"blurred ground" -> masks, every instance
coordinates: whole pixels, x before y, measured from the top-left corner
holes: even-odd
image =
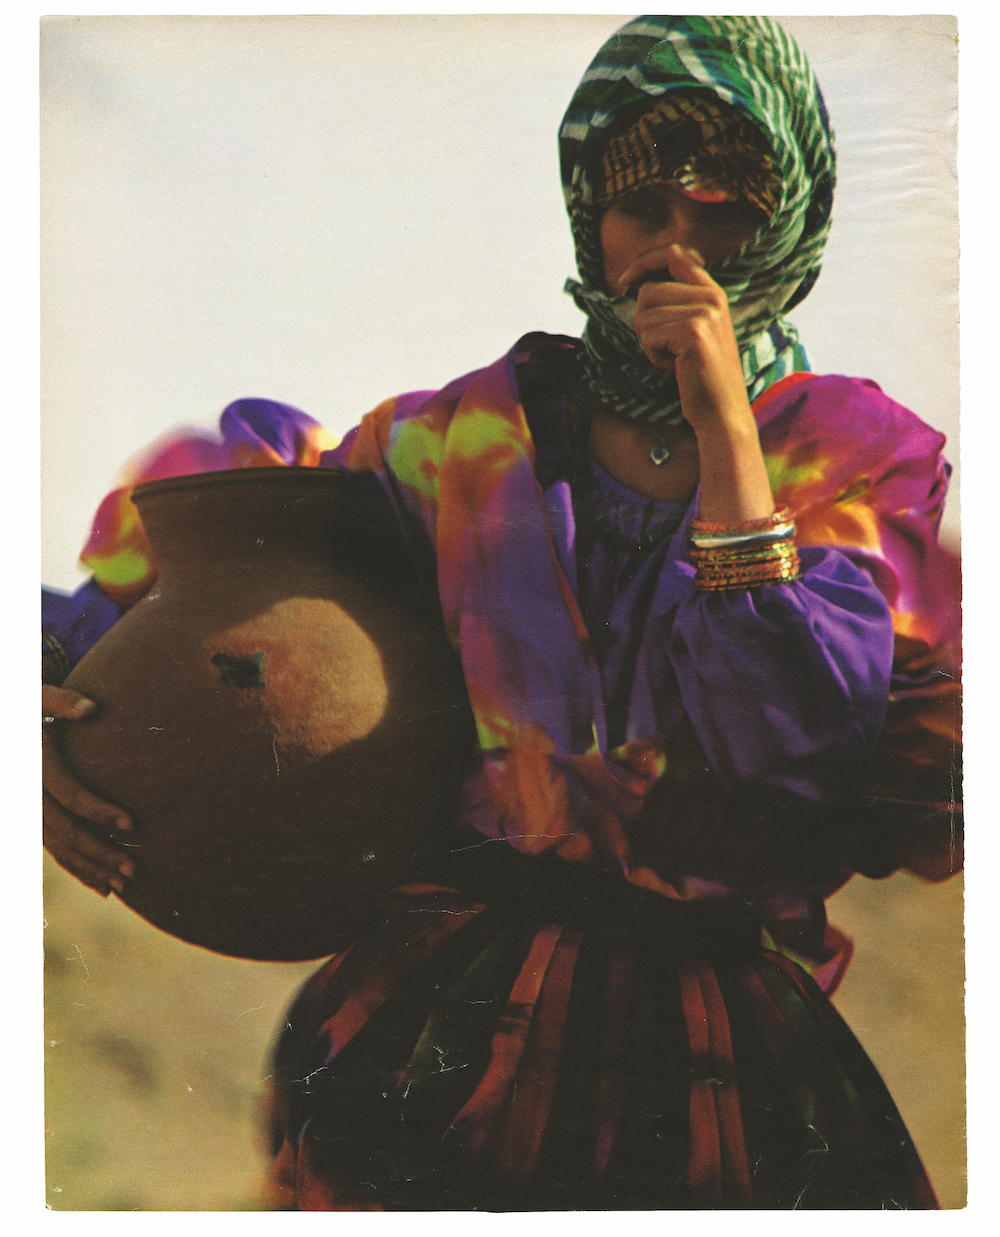
[[[259,1209],[263,1159],[254,1120],[266,1072],[266,1053],[289,998],[316,964],[253,963],[217,956],[167,937],[111,897],[106,902],[70,879],[46,856],[46,909],[47,1203],[57,1211],[230,1211]],[[923,1156],[943,1207],[964,1205],[962,892],[958,879],[934,888],[899,874],[882,883],[856,879],[830,902],[831,919],[854,936],[857,954],[836,1002],[882,1073]]]
[[[255,1119],[266,1070],[266,1052],[291,995],[317,964],[259,963],[228,958],[179,942],[147,924],[113,896],[105,902],[64,873],[46,856],[46,913],[47,1203],[56,1210],[256,1210],[263,1166]]]
[[[943,1208],[962,1208],[966,1202],[964,957],[963,936],[964,901],[961,875],[939,885],[928,885],[907,874],[897,874],[881,882],[857,877],[827,903],[830,921],[847,932],[855,942],[855,956],[834,1002],[883,1076],[915,1142]]]

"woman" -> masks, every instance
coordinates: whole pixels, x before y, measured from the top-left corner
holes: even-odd
[[[572,102],[561,131],[562,170],[581,280],[569,288],[588,319],[583,341],[529,334],[504,359],[441,390],[388,400],[332,451],[320,451],[314,422],[283,405],[247,400],[226,410],[222,453],[198,465],[313,462],[380,485],[410,549],[418,582],[461,656],[479,734],[452,853],[384,897],[381,921],[305,985],[276,1052],[272,1123],[277,1204],[300,1209],[924,1208],[936,1205],[911,1143],[877,1074],[825,998],[844,968],[849,946],[824,924],[823,900],[856,870],[879,875],[904,865],[938,877],[953,869],[948,817],[933,810],[949,796],[950,642],[954,635],[954,570],[934,541],[947,479],[940,437],[866,381],[810,376],[793,329],[780,317],[813,286],[829,223],[835,164],[822,98],[801,53],[773,23],[751,18],[643,18],[629,24],[598,53]],[[75,818],[110,824],[117,810],[92,799],[52,763],[47,844],[62,864],[99,888],[124,888],[129,862]],[[119,492],[99,517],[87,556],[102,596],[124,605],[141,596],[155,575],[140,534],[108,519],[128,498]],[[71,716],[78,699],[49,690],[49,716]],[[132,579],[109,578],[125,547],[134,550]],[[182,470],[175,455],[151,461],[145,476]],[[76,616],[49,628],[54,657]]]

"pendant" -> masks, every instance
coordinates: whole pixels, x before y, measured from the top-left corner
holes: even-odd
[[[648,455],[651,462],[654,466],[659,466],[666,462],[670,457],[671,453],[669,449],[662,445],[656,445],[649,449]]]

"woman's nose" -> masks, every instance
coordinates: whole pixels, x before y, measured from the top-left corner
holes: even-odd
[[[700,229],[702,214],[699,204],[681,195],[670,203],[668,215],[661,230],[664,245],[675,243],[685,246],[693,246]]]

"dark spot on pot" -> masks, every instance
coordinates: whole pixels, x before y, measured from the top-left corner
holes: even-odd
[[[217,669],[222,685],[245,689],[250,688],[264,688],[265,684],[262,675],[268,659],[266,654],[259,653],[236,656],[220,653],[211,656],[211,663]]]

